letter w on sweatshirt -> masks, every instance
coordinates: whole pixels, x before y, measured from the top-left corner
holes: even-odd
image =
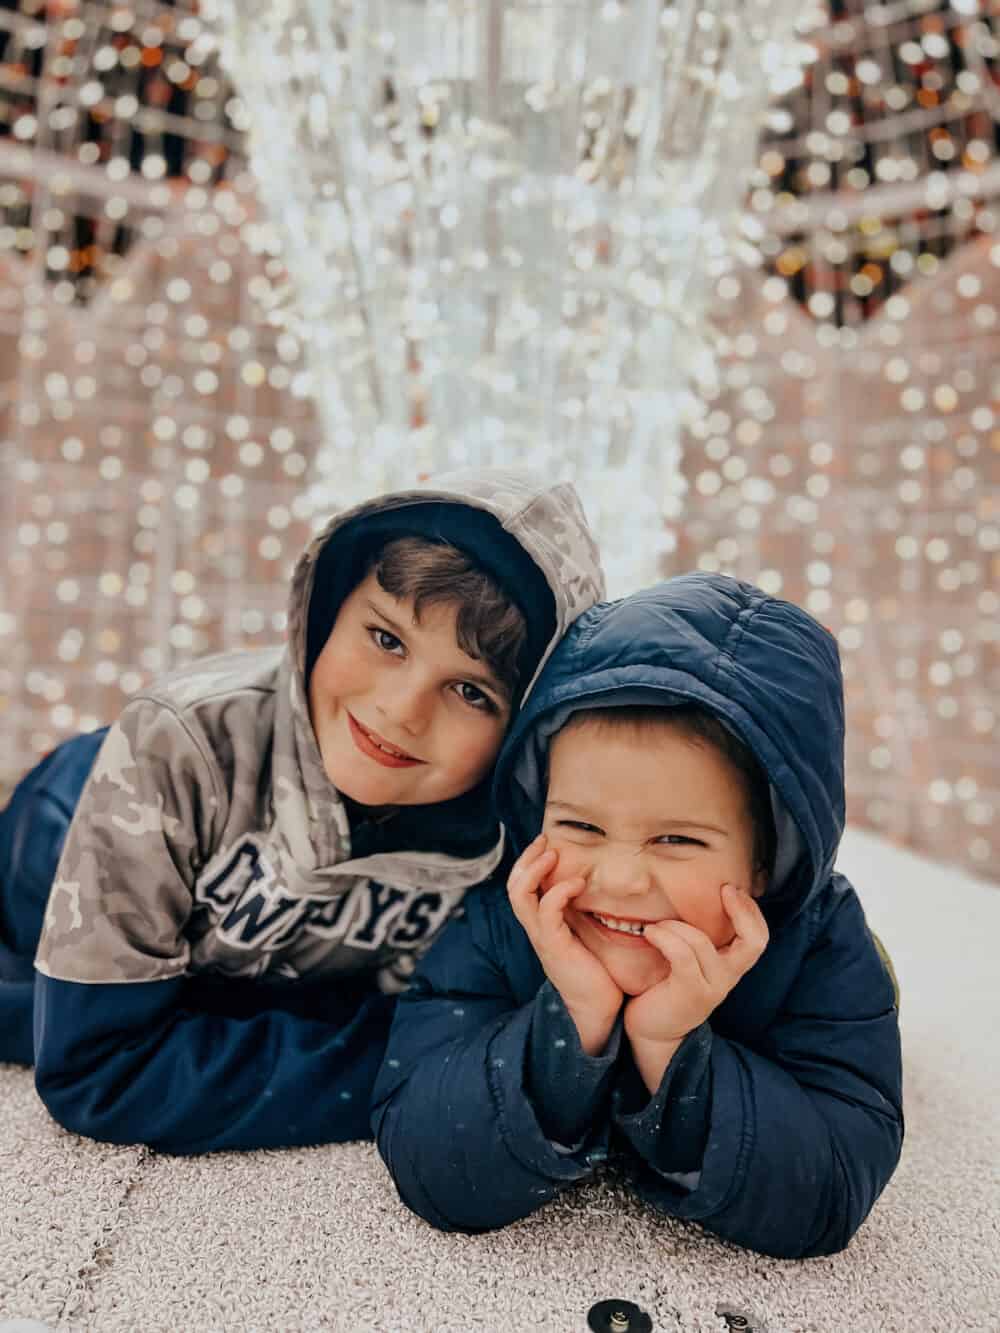
[[[418,949],[436,930],[452,905],[445,894],[384,884],[374,879],[358,878],[335,897],[292,897],[262,847],[262,839],[247,835],[233,848],[226,850],[196,882],[195,898],[214,918],[210,930],[224,946],[257,954],[261,948],[283,948],[303,934],[315,934],[329,941],[346,941],[351,947],[376,952],[385,945],[388,936],[397,949]]]

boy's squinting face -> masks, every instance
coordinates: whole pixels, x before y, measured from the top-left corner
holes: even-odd
[[[372,806],[428,804],[451,799],[475,787],[494,763],[510,714],[510,702],[501,684],[486,664],[467,655],[457,643],[455,606],[446,603],[425,606],[417,622],[412,601],[388,595],[371,572],[345,600],[308,680],[310,716],[328,778],[340,791],[359,803]]]
[[[548,790],[543,829],[560,860],[544,886],[582,876],[587,886],[567,907],[566,921],[626,994],[638,995],[670,974],[668,962],[640,933],[624,933],[621,927],[665,920],[682,920],[704,932],[718,948],[732,939],[733,927],[722,903],[721,888],[727,882],[754,893],[763,888],[753,875],[754,834],[742,775],[718,748],[667,723],[640,727],[584,721],[561,731],[551,745]]]

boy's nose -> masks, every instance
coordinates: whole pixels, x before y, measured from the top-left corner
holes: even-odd
[[[412,735],[418,735],[425,730],[430,716],[431,700],[428,691],[417,686],[399,688],[380,695],[376,707],[381,716],[392,725],[398,727]]]
[[[652,878],[644,856],[634,847],[624,845],[603,847],[592,864],[589,879],[592,886],[612,899],[625,899],[647,894],[652,886]]]

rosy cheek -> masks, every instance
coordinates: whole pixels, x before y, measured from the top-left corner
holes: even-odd
[[[562,846],[550,839],[550,847],[557,852],[559,858],[553,870],[543,878],[541,885],[542,893],[546,892],[555,884],[571,878],[582,877],[586,878],[590,870],[585,857],[581,857],[579,849],[571,846]]]
[[[442,733],[441,748],[454,756],[453,768],[461,773],[470,786],[474,785],[486,775],[496,758],[502,742],[502,734],[498,730],[481,727],[481,733],[474,743],[462,742],[468,735],[468,724],[457,724],[445,714],[444,724],[447,728],[447,734]]]
[[[334,662],[331,658],[319,663],[310,682],[310,692],[315,691],[322,699],[335,698],[349,691],[359,678],[360,673],[355,663],[348,658]]]
[[[696,885],[685,893],[675,890],[673,896],[679,915],[690,924],[705,933],[717,948],[730,942],[734,934],[732,924],[722,904],[721,887],[706,892],[704,885]]]
[[[735,932],[732,924],[727,916],[721,921],[705,932],[709,937],[716,948],[720,948],[731,943],[735,937]]]
[[[540,887],[542,894],[546,892],[565,877],[562,864],[562,858],[560,858],[553,870],[543,877]]]

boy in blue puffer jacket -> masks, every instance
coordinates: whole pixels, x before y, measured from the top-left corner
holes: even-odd
[[[373,1103],[376,1140],[404,1202],[438,1228],[479,1231],[520,1219],[611,1156],[655,1207],[760,1252],[788,1258],[842,1250],[864,1220],[898,1162],[903,1132],[900,1047],[894,985],[852,886],[832,870],[844,819],[842,682],[835,640],[804,611],[731,578],[694,573],[584,613],[551,658],[501,753],[494,787],[500,813],[521,855],[507,883],[478,889],[426,957],[398,1007]]]

